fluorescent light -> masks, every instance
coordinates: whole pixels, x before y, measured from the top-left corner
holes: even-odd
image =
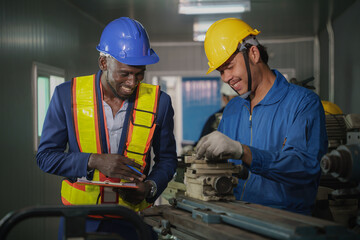
[[[225,15],[207,16],[205,15],[197,16],[194,18],[193,29],[193,41],[202,42],[205,40],[205,35],[209,27],[215,22],[221,19],[227,18],[230,17],[239,18],[241,17],[240,14],[232,14],[230,15]]]
[[[211,14],[221,14],[236,13],[240,13],[250,11],[250,0],[234,1],[223,1],[215,0],[211,1],[191,0],[180,0],[179,5],[179,13],[182,14],[192,15]]]
[[[196,6],[187,6],[181,7],[180,5],[179,12],[181,14],[193,15],[200,14],[208,14],[227,13],[240,13],[245,11],[245,8],[241,6],[237,7],[233,6],[220,6],[222,7],[214,6],[204,6],[200,7]]]

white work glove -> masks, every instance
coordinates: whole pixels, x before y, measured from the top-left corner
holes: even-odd
[[[225,135],[218,131],[215,131],[201,138],[196,147],[197,158],[202,158],[204,155],[208,160],[220,159],[218,160],[225,159],[241,159],[243,152],[243,148],[240,142],[231,139]]]

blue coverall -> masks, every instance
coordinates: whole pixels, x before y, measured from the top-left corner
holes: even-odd
[[[250,115],[250,101],[237,97],[231,100],[225,108],[218,130],[232,139],[249,146],[252,154],[252,162],[249,167],[249,177],[245,180],[239,179],[239,183],[234,192],[236,199],[304,214],[310,214],[314,205],[321,173],[320,168],[320,159],[327,151],[327,136],[325,124],[325,114],[320,99],[314,92],[299,86],[288,83],[284,76],[274,69],[273,72],[277,78],[267,94],[253,109]],[[242,160],[229,160],[241,165]]]

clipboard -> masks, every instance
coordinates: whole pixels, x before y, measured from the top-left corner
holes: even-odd
[[[90,185],[94,185],[106,187],[124,188],[133,188],[135,189],[139,187],[133,182],[112,182],[108,180],[104,181],[94,181],[88,180],[85,178],[78,178],[77,181],[78,184],[82,184],[86,185],[86,184]]]

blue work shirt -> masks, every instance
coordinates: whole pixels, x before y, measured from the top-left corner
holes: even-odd
[[[325,123],[325,114],[319,97],[313,92],[307,89],[287,82],[284,76],[274,69],[273,72],[277,78],[267,94],[253,109],[250,115],[250,100],[237,97],[232,99],[225,108],[218,130],[232,139],[249,146],[252,154],[252,162],[249,167],[249,177],[245,180],[239,179],[239,183],[234,192],[236,199],[304,214],[310,214],[315,201],[321,173],[320,168],[320,159],[327,151],[327,137]],[[242,160],[229,160],[241,165]]]

